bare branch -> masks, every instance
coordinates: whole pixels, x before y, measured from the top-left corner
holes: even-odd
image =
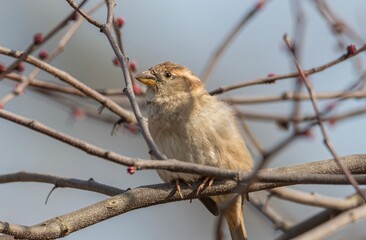
[[[286,232],[275,240],[289,240],[316,227],[319,226],[333,217],[334,217],[342,213],[342,211],[340,211],[333,209],[327,209],[315,215],[296,225],[286,230]],[[363,200],[360,198],[359,194],[354,194],[344,199],[347,201],[354,204],[355,205],[350,204],[350,209],[351,209],[364,204]]]
[[[88,153],[111,161],[117,163],[128,166],[135,166],[136,170],[143,169],[164,169],[174,171],[193,173],[200,174],[204,176],[209,176],[223,178],[244,179],[248,177],[248,173],[234,171],[196,164],[175,160],[168,160],[164,161],[154,160],[147,161],[140,159],[126,157],[113,152],[101,148],[78,139],[59,132],[44,125],[36,121],[29,119],[20,116],[2,109],[0,109],[0,117],[29,128],[54,138],[58,140],[80,149]],[[338,174],[342,172],[332,160],[322,161],[321,165],[313,162],[311,166],[307,164],[301,165],[300,169],[296,168],[297,172],[293,172],[294,174],[306,171],[305,173],[318,173],[325,174],[329,173]],[[363,162],[366,158],[366,155],[350,155],[340,158],[344,162],[349,170],[354,174],[361,174],[366,172]],[[282,173],[288,172],[291,167],[287,168],[279,168]],[[259,179],[262,176],[258,175]]]
[[[243,182],[239,183],[232,181],[221,181],[217,182],[210,187],[202,191],[197,195],[196,188],[202,183],[200,181],[190,186],[182,186],[181,189],[182,198],[180,194],[168,184],[159,184],[139,187],[125,192],[81,209],[75,211],[46,221],[35,226],[29,227],[4,222],[0,222],[0,232],[9,235],[15,236],[16,238],[39,239],[52,239],[66,236],[73,232],[118,215],[137,209],[164,203],[193,199],[200,197],[205,197],[233,192],[240,192],[242,187]],[[282,184],[271,183],[263,185],[259,183],[251,186],[250,191],[258,191],[265,187],[272,188]],[[277,177],[283,177],[286,182],[288,178],[294,177],[282,173]],[[279,169],[273,169],[268,171],[269,173],[269,178]],[[346,180],[344,176],[340,174],[339,179]],[[366,183],[366,176],[362,176],[362,181]],[[134,204],[129,204],[132,200]]]
[[[273,208],[269,207],[266,203],[266,201],[261,198],[254,193],[253,192],[250,196],[250,202],[253,207],[254,207],[266,217],[274,226],[274,228],[283,231],[285,231],[290,228],[293,224],[282,216]]]
[[[49,82],[43,81],[38,79],[34,79],[28,83],[30,84],[29,85],[36,88],[47,90],[74,95],[82,97],[83,97],[87,96],[79,90],[73,87],[68,86]],[[5,76],[6,78],[20,82],[22,81],[22,76],[18,74],[12,73],[10,73]]]
[[[113,22],[114,0],[107,0],[108,11],[107,22],[105,25],[102,24],[93,19],[85,13],[80,10],[77,6],[73,0],[66,0],[69,4],[91,23],[100,29],[106,36],[112,48],[120,63],[122,72],[125,80],[126,89],[125,87],[124,91],[129,99],[136,118],[138,124],[141,129],[142,134],[149,148],[149,153],[156,158],[162,160],[167,158],[158,148],[155,143],[150,133],[145,120],[142,115],[134,94],[131,76],[128,69],[128,60],[124,54],[124,50],[119,48],[111,32]]]
[[[85,94],[99,102],[104,106],[111,110],[113,112],[120,116],[121,118],[126,120],[128,122],[133,123],[137,122],[133,114],[133,113],[122,108],[117,104],[110,99],[100,94],[86,85],[79,81],[68,73],[61,70],[49,64],[35,58],[31,56],[27,56],[24,60],[27,62],[32,64],[37,67],[42,69],[47,72],[59,78],[59,79],[68,83]],[[14,51],[10,49],[4,47],[0,47],[0,54],[2,54],[17,58],[18,58],[24,54],[20,51]]]
[[[324,143],[341,169],[342,169],[345,175],[351,184],[364,200],[366,203],[366,195],[360,188],[356,180],[355,180],[350,172],[339,158],[338,154],[336,153],[323,124],[321,120],[321,114],[315,92],[312,84],[305,74],[294,52],[292,44],[286,34],[284,37],[286,44],[291,51],[293,55],[295,64],[298,71],[301,79],[304,83],[311,97],[311,101],[316,115],[317,122],[319,126],[324,139]]]
[[[277,96],[265,96],[235,97],[225,98],[224,101],[230,104],[250,104],[267,103],[271,103],[283,101],[307,100],[311,100],[310,94],[306,93],[286,92]],[[358,91],[343,91],[337,92],[321,93],[317,92],[316,95],[318,100],[333,99],[361,99],[366,98],[366,90],[360,90]]]
[[[129,99],[136,118],[138,124],[141,129],[142,134],[149,148],[149,153],[157,159],[163,160],[168,158],[158,149],[149,131],[146,120],[143,117],[135,96],[133,89],[132,79],[128,69],[128,60],[124,54],[123,56],[123,51],[119,48],[109,28],[103,27],[101,30],[106,36],[108,39],[112,48],[120,63],[123,74],[125,81],[126,88],[123,90]]]
[[[124,190],[113,187],[99,183],[92,179],[86,180],[82,180],[74,178],[69,178],[58,176],[53,175],[36,173],[24,172],[19,172],[11,174],[0,175],[0,184],[16,182],[38,182],[54,184],[56,187],[65,188],[71,188],[84,190],[91,191],[111,196],[113,196],[124,192]]]
[[[210,58],[206,68],[201,78],[202,82],[206,82],[216,65],[223,53],[235,37],[246,24],[251,19],[261,10],[266,3],[266,0],[259,0],[252,8],[248,13],[246,13],[240,21],[230,33],[226,38],[223,43],[219,46],[211,58]]]
[[[38,85],[43,82],[35,79],[41,70],[40,68],[34,68],[28,76],[29,77],[21,76],[19,80],[20,84],[18,84],[16,88],[10,93],[3,97],[0,101],[0,105],[3,106],[21,93],[24,92],[28,85],[32,85],[33,81],[37,81]],[[58,46],[44,61],[48,63],[51,61],[62,52],[64,48],[67,43],[79,28],[81,25],[84,19],[80,18],[64,35],[60,42]],[[51,35],[47,33],[46,39],[50,38],[54,34],[61,30],[66,24],[70,19],[75,12],[70,15],[60,24],[52,31],[51,30]],[[67,91],[67,93],[76,93],[77,89],[71,88],[72,90],[60,87],[53,89],[52,90],[62,91]],[[45,83],[41,85],[45,88],[52,86],[58,86],[55,84],[49,83]],[[98,9],[102,4],[97,4],[94,8],[87,12],[92,13]],[[5,75],[5,77],[9,77],[9,75],[15,75],[14,73],[10,73]],[[85,96],[85,95],[79,91],[77,92]],[[85,0],[84,1],[82,4],[84,4]]]
[[[337,210],[342,211],[349,209],[355,206],[360,203],[359,199],[353,198],[355,199],[342,199],[331,197],[325,196],[315,193],[307,193],[300,191],[288,188],[278,188],[269,190],[272,196],[289,201],[291,201],[302,204],[313,206],[333,209]]]
[[[70,5],[72,7],[81,15],[90,23],[95,26],[99,28],[103,28],[101,27],[104,25],[99,22],[95,20],[90,17],[88,17],[90,16],[79,8],[82,6],[78,6],[73,0],[66,0]]]
[[[326,239],[325,238],[333,234],[349,224],[360,220],[366,218],[366,205],[362,205],[362,206],[350,210],[343,213],[321,225],[297,237],[296,239],[301,240]]]
[[[276,75],[268,77],[261,78],[254,80],[247,81],[243,83],[236,84],[229,86],[223,86],[217,89],[213,90],[209,92],[211,95],[221,94],[235,89],[261,84],[268,84],[273,83],[278,80],[281,80],[291,78],[295,78],[300,76],[298,72],[282,75]],[[344,61],[355,56],[360,53],[366,50],[366,45],[364,45],[355,52],[355,54],[350,54],[346,53],[336,59],[318,67],[315,67],[308,70],[304,70],[304,74],[307,76],[316,73],[320,72]]]
[[[41,42],[33,41],[23,53],[23,54],[18,57],[5,71],[0,74],[0,80],[2,80],[5,75],[13,71],[19,64],[20,63],[27,58],[29,54],[30,54],[37,49],[43,44],[46,42],[64,27],[65,27],[72,17],[74,13],[74,12],[70,14],[56,26],[49,32],[44,36]],[[84,5],[85,4],[87,0],[83,0],[80,4],[80,7]]]
[[[300,121],[304,122],[308,121],[312,121],[316,120],[316,116],[314,115],[306,115],[299,118],[294,118],[290,117],[271,114],[251,112],[247,111],[240,111],[242,112],[237,112],[237,116],[240,120],[240,118],[253,119],[257,121],[259,120],[264,121],[290,122]],[[366,113],[366,108],[361,108],[353,110],[352,110],[337,114],[331,114],[327,116],[321,116],[320,120],[324,122],[332,120],[341,121],[339,120],[344,120],[348,118],[358,116]]]

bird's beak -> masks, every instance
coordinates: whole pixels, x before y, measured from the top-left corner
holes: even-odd
[[[135,76],[136,79],[142,83],[150,87],[152,87],[156,86],[156,80],[157,80],[155,76],[149,71],[145,71]]]

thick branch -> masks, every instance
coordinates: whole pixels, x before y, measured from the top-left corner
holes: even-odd
[[[4,222],[0,222],[0,232],[9,235],[15,236],[16,238],[39,239],[49,239],[63,237],[71,233],[94,224],[121,214],[137,209],[164,203],[173,202],[182,200],[179,194],[168,184],[157,184],[137,188],[130,190],[97,203],[78,210],[49,220],[40,224],[30,227],[23,226]],[[198,186],[200,182],[194,184],[190,187],[186,186],[182,186],[181,192],[184,200],[193,199],[200,197],[204,197],[232,192],[240,192],[244,182],[237,183],[233,181],[226,182],[220,181],[210,187],[204,190],[198,195],[195,190]],[[257,191],[262,189],[285,185],[289,185],[288,179],[294,179],[294,174],[287,174],[282,172],[276,176],[286,181],[285,183],[256,183],[251,185],[250,191]],[[264,170],[259,174],[263,178],[273,178],[275,172],[281,171],[281,168]],[[366,183],[366,176],[356,177],[359,182]],[[348,183],[343,175],[335,176],[344,183]],[[293,167],[289,167],[287,172],[291,172],[298,168],[298,165]],[[316,184],[317,180],[311,173],[306,176],[312,176],[314,181],[311,182]],[[304,179],[298,179],[298,183],[304,182]],[[306,178],[305,183],[310,181]],[[339,180],[333,183],[340,183]]]

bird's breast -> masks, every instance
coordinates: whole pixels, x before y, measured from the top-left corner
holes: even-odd
[[[182,161],[223,168],[237,170],[249,170],[252,165],[252,160],[243,140],[235,124],[235,120],[229,107],[223,104],[217,102],[212,106],[206,106],[203,108],[181,108],[181,111],[172,111],[163,105],[156,105],[152,104],[148,105],[149,129],[159,149],[169,158],[173,158]],[[175,173],[164,171],[158,171],[163,180],[168,181],[177,178],[187,179]]]
[[[213,162],[216,161],[214,148],[207,137],[207,129],[201,121],[199,122],[195,121],[193,116],[178,112],[171,112],[170,114],[156,106],[149,106],[149,129],[154,139],[160,150],[170,158],[174,158],[183,161],[196,163],[206,165],[213,165]]]

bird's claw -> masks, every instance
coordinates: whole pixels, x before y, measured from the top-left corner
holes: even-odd
[[[182,199],[183,199],[183,195],[181,191],[180,182],[181,181],[182,181],[190,187],[191,187],[191,184],[187,181],[183,179],[176,179],[172,181],[173,184],[174,182],[176,190],[181,198]]]
[[[212,177],[205,177],[201,184],[197,187],[196,192],[196,194],[198,194],[206,187],[211,187],[212,183],[213,185],[214,178]]]

